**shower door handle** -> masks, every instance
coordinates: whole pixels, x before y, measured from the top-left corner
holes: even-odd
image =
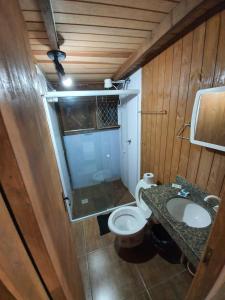
[[[131,144],[131,139],[130,139],[126,141],[128,142],[126,143]]]

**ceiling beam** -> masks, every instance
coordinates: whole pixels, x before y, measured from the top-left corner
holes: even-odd
[[[141,67],[147,63],[153,58],[183,35],[194,28],[199,24],[217,12],[225,8],[225,1],[219,0],[182,0],[153,30],[151,37],[147,38],[145,42],[130,56],[114,75],[113,79],[118,80],[124,78],[128,76]]]
[[[45,26],[50,46],[52,50],[56,50],[59,49],[59,44],[56,30],[55,25],[54,17],[53,13],[51,0],[38,0],[39,7],[41,11],[41,13]]]

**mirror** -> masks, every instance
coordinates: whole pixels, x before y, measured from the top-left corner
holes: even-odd
[[[197,92],[194,105],[192,114],[191,127],[191,134],[190,139],[191,143],[197,144],[203,146],[210,148],[216,149],[221,151],[225,151],[225,87],[218,87],[220,88],[215,88],[200,90]]]

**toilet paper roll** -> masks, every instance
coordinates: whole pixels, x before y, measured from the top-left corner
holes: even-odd
[[[143,179],[146,184],[154,184],[154,174],[152,173],[144,173]]]

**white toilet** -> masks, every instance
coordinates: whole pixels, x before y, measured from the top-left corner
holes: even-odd
[[[111,232],[115,234],[117,238],[117,241],[121,247],[129,248],[137,246],[142,243],[144,236],[144,230],[145,226],[152,215],[152,211],[150,209],[145,203],[142,198],[142,190],[145,189],[151,188],[152,186],[156,186],[156,184],[153,184],[153,179],[154,175],[151,173],[145,173],[143,179],[139,181],[136,187],[135,194],[135,198],[137,207],[131,206],[127,206],[121,207],[112,212],[108,220],[108,226]]]

